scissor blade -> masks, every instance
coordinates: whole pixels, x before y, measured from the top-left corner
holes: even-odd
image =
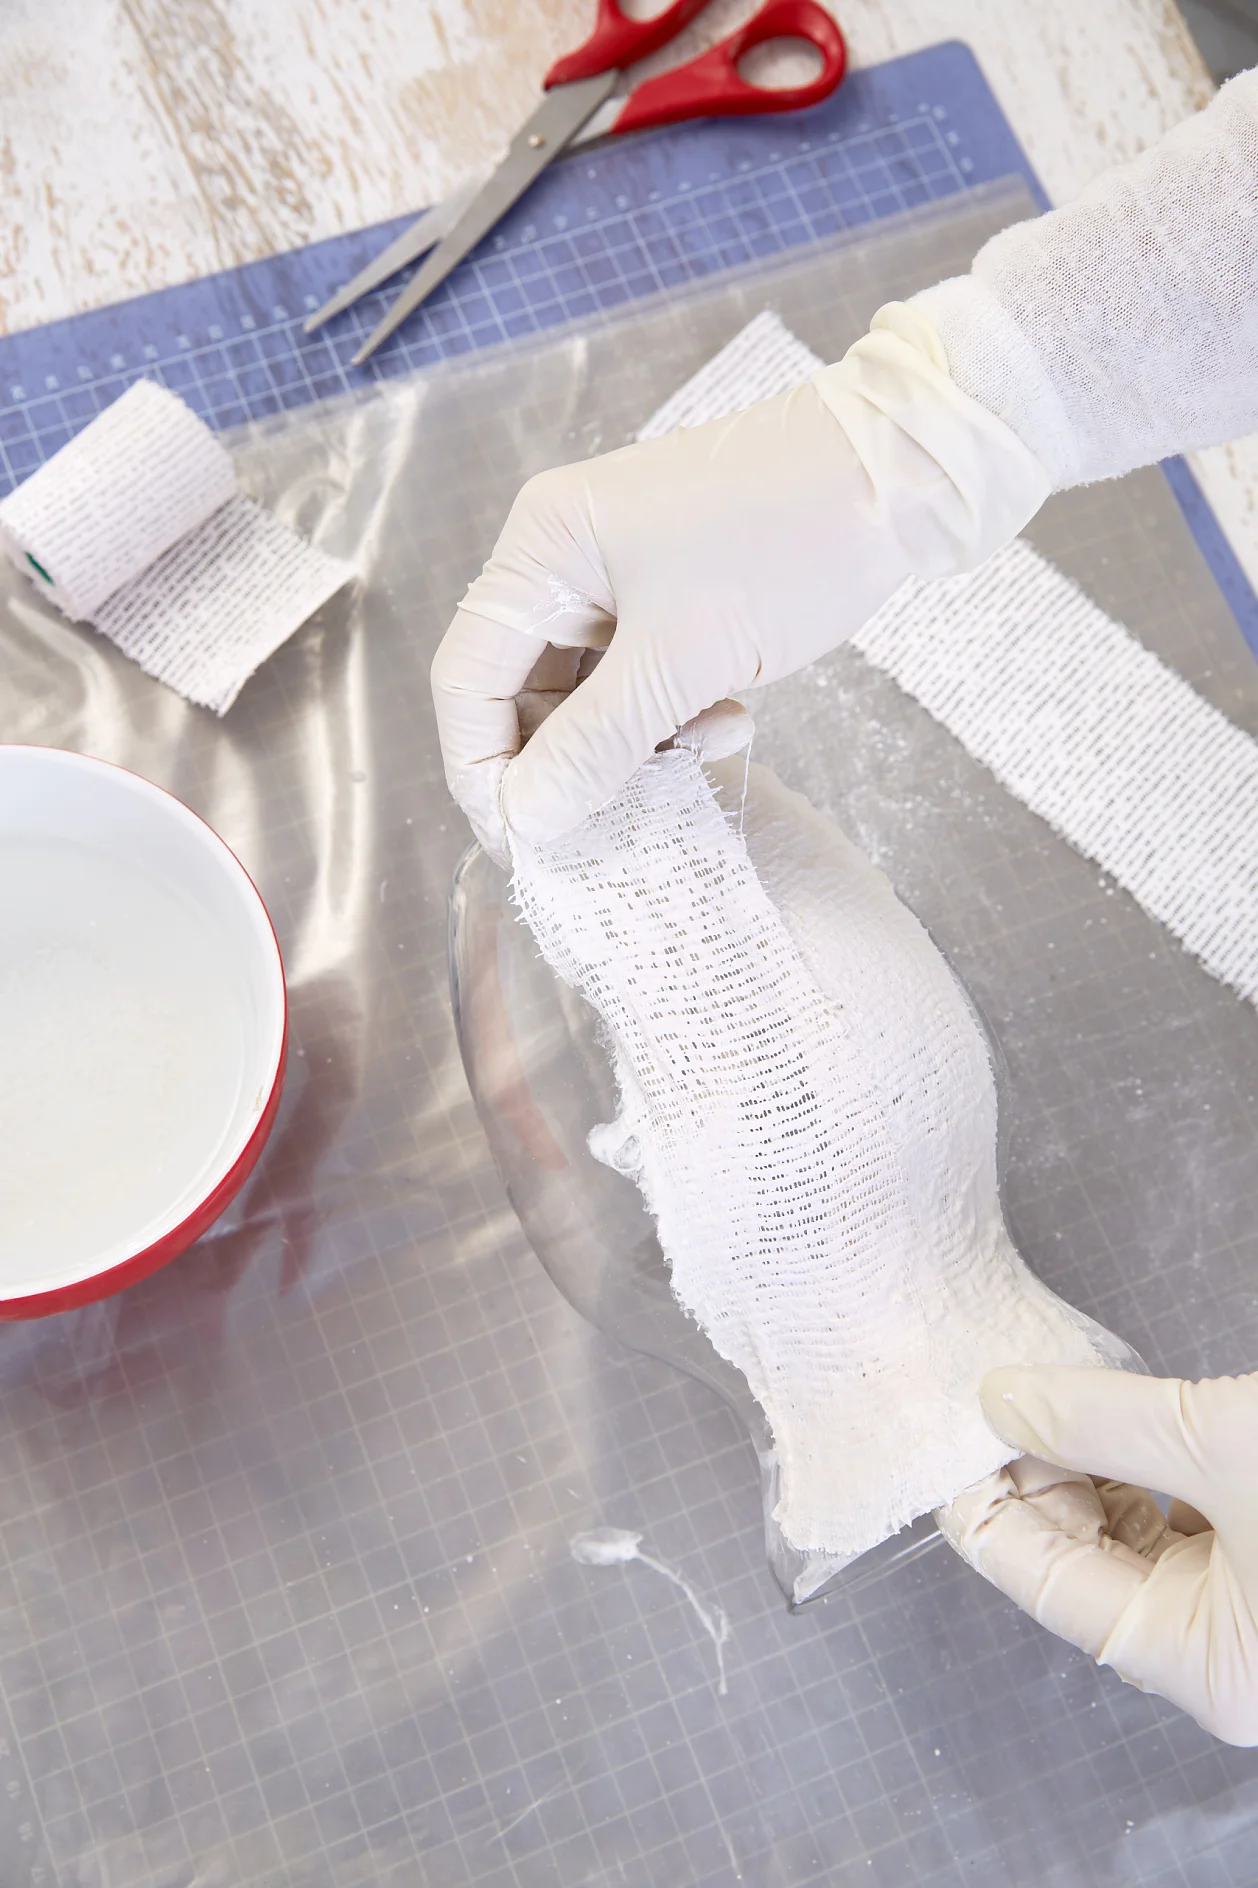
[[[371,262],[304,322],[304,331],[309,333],[364,296],[445,238],[474,197],[480,185],[474,181],[461,187],[422,215],[396,238]]]
[[[512,142],[506,157],[353,358],[355,366],[365,361],[417,306],[434,290],[507,211],[612,92],[618,74],[613,71],[552,88]]]

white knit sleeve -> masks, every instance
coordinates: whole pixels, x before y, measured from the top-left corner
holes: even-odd
[[[1231,80],[1208,106],[1134,161],[1105,172],[1066,207],[1002,231],[981,249],[968,276],[945,281],[911,299],[936,330],[956,384],[1006,423],[1047,467],[1056,489],[1110,477],[1172,454],[1228,441],[1258,429],[1258,69]]]

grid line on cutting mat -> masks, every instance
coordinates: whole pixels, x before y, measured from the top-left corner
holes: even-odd
[[[774,148],[758,162],[744,159],[728,175],[715,170],[699,184],[681,177],[672,196],[653,189],[642,203],[619,191],[610,209],[582,203],[582,184],[615,158],[607,150],[570,158],[558,178],[565,207],[522,221],[519,212],[461,266],[442,293],[404,327],[374,372],[390,377],[611,308],[706,274],[955,195],[975,181],[975,166],[943,106],[922,105],[913,116],[849,133],[835,126],[806,137],[782,125]],[[307,291],[298,310],[276,305],[268,318],[243,313],[233,333],[225,317],[200,338],[180,333],[171,347],[148,342],[111,355],[98,369],[81,364],[69,385],[60,374],[45,375],[43,385],[7,376],[0,350],[0,496],[26,477],[137,379],[148,376],[182,396],[212,427],[228,428],[361,388],[368,378],[350,366],[350,357],[398,292],[401,276],[367,297],[328,329],[307,337],[301,325],[319,298]]]

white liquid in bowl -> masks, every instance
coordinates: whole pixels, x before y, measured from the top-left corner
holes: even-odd
[[[255,1005],[224,926],[168,878],[134,861],[63,836],[0,831],[0,1297],[40,1290],[121,1260],[179,1222],[222,1173],[222,1150],[255,1100],[242,1092],[254,1066],[248,1054]]]

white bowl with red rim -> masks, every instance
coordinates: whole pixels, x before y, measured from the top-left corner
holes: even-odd
[[[240,862],[213,830],[172,795],[120,767],[60,749],[0,744],[0,1319],[29,1318],[72,1308],[115,1293],[173,1259],[209,1227],[240,1189],[261,1153],[278,1107],[286,1059],[287,1009],[282,958],[263,900]]]

